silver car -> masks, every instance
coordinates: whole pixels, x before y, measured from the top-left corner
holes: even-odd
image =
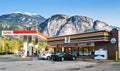
[[[48,53],[42,53],[39,55],[39,59],[47,59],[47,60],[51,59],[51,52],[46,52]]]

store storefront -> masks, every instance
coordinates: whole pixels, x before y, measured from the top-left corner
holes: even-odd
[[[119,56],[119,31],[115,29],[115,30],[110,31],[112,32],[102,31],[101,31],[86,33],[71,35],[56,37],[54,37],[48,38],[48,43],[50,46],[54,46],[54,52],[62,52],[71,53],[76,52],[78,56],[78,57],[85,58],[90,58],[94,59],[95,57],[94,58],[95,51],[96,53],[98,49],[107,51],[107,59],[111,59],[115,60],[117,58],[118,60]],[[100,55],[103,56],[105,55]]]

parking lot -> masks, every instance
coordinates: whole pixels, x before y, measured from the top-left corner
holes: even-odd
[[[30,58],[30,59],[28,58],[24,59],[9,57],[5,60],[4,59],[4,58],[5,57],[0,57],[0,71],[89,71],[87,70],[92,71],[120,71],[120,62],[104,62],[102,63],[98,62],[94,62],[86,61],[88,62],[79,60],[71,61],[60,61],[44,60],[39,60],[36,58]],[[3,60],[2,62],[1,58],[3,59]]]
[[[80,69],[83,70],[82,68],[83,68],[87,66],[94,66],[97,64],[95,63],[88,62],[74,61],[67,61],[59,62],[44,60],[34,60],[32,61],[21,61],[7,62],[0,62],[0,71],[4,70],[5,71],[68,71],[73,70],[71,71],[78,70],[79,71]]]

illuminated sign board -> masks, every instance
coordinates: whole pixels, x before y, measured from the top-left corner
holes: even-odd
[[[117,38],[111,38],[110,42],[114,44],[115,44],[117,40],[115,39]]]
[[[64,43],[70,43],[70,37],[65,37],[64,39]]]
[[[13,31],[2,31],[2,35],[13,35]]]
[[[107,50],[99,49],[100,50],[95,50],[94,59],[108,59],[107,52]]]

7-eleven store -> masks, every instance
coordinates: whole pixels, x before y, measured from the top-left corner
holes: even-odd
[[[92,58],[93,60],[94,56],[93,54],[94,54],[96,50],[102,49],[103,50],[107,50],[107,59],[111,59],[115,60],[119,58],[120,58],[120,37],[119,39],[120,35],[119,36],[120,32],[120,31],[115,29],[116,30],[112,30],[111,32],[104,31],[100,31],[87,33],[80,34],[70,35],[64,36],[54,37],[48,38],[48,42],[49,46],[50,46],[54,47],[54,51],[57,52],[63,52],[70,53],[74,51],[75,52],[77,52],[79,57],[82,58],[90,58],[90,59]]]
[[[37,50],[38,48],[38,40],[45,41],[47,41],[47,36],[44,35],[36,30],[16,30],[8,31],[4,30],[3,32],[2,30],[2,36],[6,35],[7,36],[13,36],[13,38],[17,38],[18,36],[18,38],[22,37],[24,41],[23,47],[24,53],[25,56],[30,55],[28,56],[32,56],[33,52],[33,46],[32,42],[33,40],[36,41],[36,46],[35,44]],[[27,54],[27,51],[29,51],[29,54]]]

